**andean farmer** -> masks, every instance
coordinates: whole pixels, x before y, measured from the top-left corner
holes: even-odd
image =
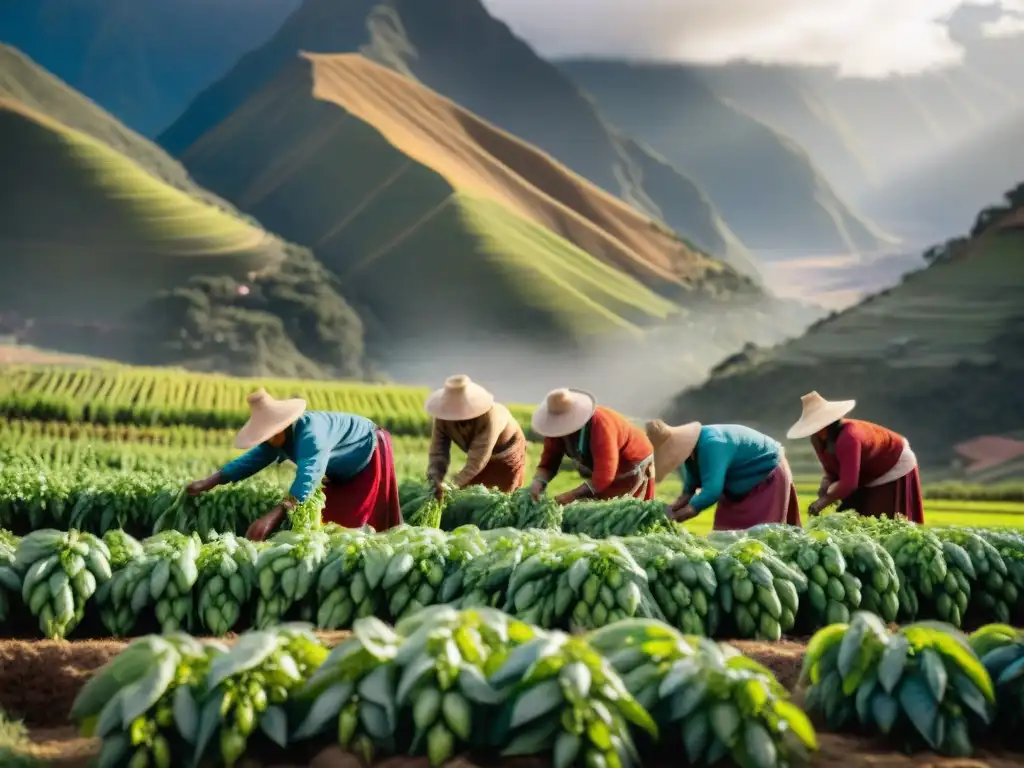
[[[449,468],[452,442],[466,453],[465,465],[452,479],[453,484],[460,488],[472,485],[479,485],[509,493],[523,486],[525,473],[526,440],[521,427],[505,406],[495,401],[491,393],[464,374],[447,378],[443,389],[433,392],[426,401],[425,410],[434,418],[428,461],[428,479],[434,484],[437,497],[442,496],[442,483]]]
[[[683,480],[683,492],[670,507],[670,516],[679,522],[691,519],[715,504],[714,530],[742,530],[764,523],[786,523],[800,526],[799,504],[790,469],[781,445],[769,436],[742,425],[702,425],[698,421],[671,428],[660,420],[647,423],[647,434],[654,448],[656,475],[663,478],[678,468]]]
[[[322,513],[322,520],[352,528],[369,525],[379,532],[402,523],[390,435],[368,419],[354,414],[322,411],[307,411],[304,399],[277,400],[262,389],[246,398],[252,415],[236,436],[235,447],[249,450],[207,478],[190,483],[188,493],[197,495],[224,483],[235,482],[249,477],[274,463],[290,460],[296,464],[297,470],[289,495],[269,513],[252,523],[246,534],[251,540],[263,540],[284,520],[287,512],[309,499],[323,480],[326,503]]]
[[[539,497],[558,472],[563,458],[567,456],[584,479],[583,484],[555,498],[562,505],[585,499],[608,499],[621,496],[630,496],[647,500],[653,499],[655,494],[655,477],[652,445],[642,429],[611,409],[597,406],[595,399],[588,393],[573,389],[558,389],[549,393],[532,417],[532,428],[544,438],[542,454],[530,491],[535,498]]]
[[[824,473],[818,492],[818,497],[809,507],[809,514],[816,515],[835,502],[840,501],[839,510],[853,509],[863,516],[891,517],[902,514],[911,522],[924,523],[921,485],[916,457],[904,437],[886,428],[864,421],[843,418],[855,408],[855,400],[829,402],[814,391],[802,397],[802,416],[787,433],[789,439],[810,438]]]

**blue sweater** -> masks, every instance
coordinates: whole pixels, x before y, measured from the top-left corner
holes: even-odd
[[[297,465],[297,472],[289,493],[300,502],[308,500],[325,475],[331,480],[341,482],[351,479],[368,465],[377,443],[376,426],[371,420],[354,414],[320,411],[306,411],[295,423],[283,448],[279,449],[264,442],[227,464],[221,471],[224,478],[232,483],[249,477],[276,462],[291,460]]]
[[[701,429],[695,452],[696,462],[688,461],[680,468],[686,493],[692,493],[700,487],[700,492],[689,502],[698,512],[716,504],[724,491],[731,496],[741,497],[761,483],[781,462],[784,450],[777,441],[750,428],[738,425],[705,425]],[[693,470],[694,463],[699,469],[699,478]]]

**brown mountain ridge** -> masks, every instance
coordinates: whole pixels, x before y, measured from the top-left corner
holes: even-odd
[[[668,229],[585,180],[539,150],[493,126],[417,82],[355,54],[302,54],[234,113],[191,145],[181,158],[197,180],[286,237],[313,248],[319,259],[340,277],[386,335],[396,338],[423,333],[427,316],[432,327],[531,330],[548,339],[555,328],[570,339],[614,328],[636,331],[700,303],[758,302],[762,291],[731,268],[689,247]]]

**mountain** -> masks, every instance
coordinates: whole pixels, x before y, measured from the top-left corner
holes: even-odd
[[[874,197],[868,209],[888,217],[902,229],[909,232],[920,232],[947,237],[971,222],[974,212],[1024,175],[1024,105],[1017,112],[990,124],[985,130],[911,165],[897,175]]]
[[[232,70],[196,97],[184,114],[159,137],[160,144],[178,156],[278,73],[301,50],[317,53],[356,52],[419,81],[490,122],[545,151],[587,179],[668,225],[702,250],[722,258],[756,279],[757,271],[747,251],[705,194],[691,181],[642,146],[619,135],[606,124],[592,103],[562,74],[511,33],[507,26],[490,16],[478,0],[437,0],[429,5],[413,0],[306,0],[267,43],[245,55]]]
[[[190,99],[214,79],[229,69],[242,54],[266,40],[298,4],[298,0],[174,0],[12,0],[0,4],[0,40],[17,48],[77,90],[101,104],[119,120],[146,136],[154,136],[180,114]]]
[[[675,422],[696,419],[704,422],[750,423],[778,436],[799,416],[799,397],[813,389],[832,399],[857,398],[856,417],[876,421],[906,434],[923,463],[944,467],[952,458],[953,446],[980,435],[1000,435],[1024,428],[1024,404],[1019,393],[1024,367],[1024,184],[1007,194],[1006,202],[981,213],[972,235],[926,253],[932,265],[905,277],[900,284],[814,325],[799,338],[770,349],[749,350],[721,364],[704,384],[679,394],[665,416]]]
[[[633,332],[662,322],[685,306],[757,302],[764,296],[754,284],[730,268],[690,248],[665,227],[588,182],[548,156],[411,79],[358,55],[305,54],[292,58],[272,80],[187,148],[181,158],[199,183],[221,195],[285,237],[312,248],[321,262],[341,279],[384,346],[447,334],[453,339],[512,333],[543,345],[576,344],[613,331]]]
[[[561,68],[594,98],[600,110],[612,123],[660,153],[674,167],[695,180],[717,206],[743,243],[769,260],[774,253],[819,255],[877,251],[892,241],[840,199],[803,150],[796,143],[719,97],[690,66],[669,64],[634,64],[618,61],[580,60],[560,62]]]
[[[177,162],[13,49],[0,46],[0,192],[5,202],[0,211],[0,240],[4,245],[0,299],[5,324],[27,341],[62,349],[176,364],[218,359],[221,366],[265,371],[265,366],[317,375],[360,370],[361,325],[308,252],[284,242],[238,214],[228,203],[198,189]],[[302,301],[280,300],[281,288],[298,284],[309,296]],[[299,334],[288,325],[310,316],[322,330]],[[249,293],[233,290],[244,283]],[[215,285],[223,296],[210,293]],[[317,303],[300,309],[303,301]]]

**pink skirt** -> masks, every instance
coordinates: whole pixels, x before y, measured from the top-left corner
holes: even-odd
[[[740,499],[732,499],[723,494],[717,504],[713,526],[714,530],[744,530],[763,523],[785,523],[797,526],[801,525],[799,504],[788,461],[784,457],[779,465],[760,483]]]

